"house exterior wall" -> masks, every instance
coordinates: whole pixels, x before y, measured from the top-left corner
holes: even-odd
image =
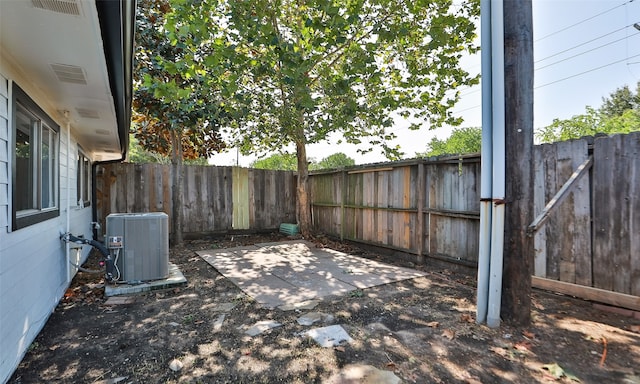
[[[77,202],[76,175],[78,144],[59,114],[48,105],[47,101],[29,81],[17,71],[0,67],[0,382],[6,382],[62,297],[76,271],[70,264],[68,258],[77,263],[83,263],[91,249],[85,245],[79,255],[76,251],[67,251],[67,245],[60,241],[60,233],[67,232],[91,238],[91,207],[80,207]],[[18,230],[12,230],[12,165],[13,127],[10,114],[12,84],[10,80],[14,81],[60,126],[59,139],[59,216]]]

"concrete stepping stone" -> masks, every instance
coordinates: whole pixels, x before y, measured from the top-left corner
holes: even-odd
[[[245,333],[246,334],[253,337],[258,335],[268,330],[274,328],[279,327],[283,324],[273,321],[259,321],[249,328]]]
[[[349,336],[343,327],[339,325],[333,325],[325,327],[319,328],[315,328],[307,331],[302,334],[308,336],[321,346],[327,348],[337,346],[344,342],[350,343],[353,339]]]
[[[297,320],[298,324],[305,326],[310,326],[317,322],[321,322],[327,324],[333,322],[334,318],[334,315],[318,312],[311,312],[299,317]]]
[[[346,366],[338,373],[332,376],[326,381],[323,383],[328,384],[398,384],[402,381],[393,372],[381,370],[370,365],[352,364]]]
[[[226,314],[220,314],[214,323],[213,326],[213,330],[215,331],[217,331],[221,330],[223,324],[226,316]]]

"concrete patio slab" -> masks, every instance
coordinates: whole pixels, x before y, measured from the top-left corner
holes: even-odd
[[[423,276],[426,275],[419,271],[390,265],[325,248],[317,248],[313,243],[302,240],[293,240],[282,242],[257,244],[251,246],[198,251],[197,254],[259,303],[269,308],[287,306],[313,299],[320,299],[327,296],[345,294],[351,291]]]

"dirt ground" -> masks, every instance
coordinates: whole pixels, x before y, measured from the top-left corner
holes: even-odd
[[[189,282],[184,287],[135,295],[129,304],[107,305],[101,276],[80,272],[9,382],[18,383],[66,382],[79,383],[323,383],[349,364],[364,364],[392,372],[405,383],[547,383],[554,382],[611,383],[640,383],[640,320],[595,309],[591,303],[569,297],[534,290],[533,325],[523,330],[504,325],[495,330],[475,323],[475,277],[427,266],[410,266],[429,272],[426,277],[351,292],[347,295],[323,300],[312,310],[301,309],[288,311],[263,308],[195,254],[197,250],[229,247],[285,239],[280,234],[271,234],[188,241],[182,248],[171,248],[170,261],[178,265]],[[324,313],[328,323],[341,324],[354,341],[332,348],[323,348],[300,333],[310,328],[297,323],[298,317],[310,311]],[[404,262],[324,239],[325,246],[358,255],[407,266]],[[283,325],[253,337],[244,333],[250,325],[265,320],[275,320]]]

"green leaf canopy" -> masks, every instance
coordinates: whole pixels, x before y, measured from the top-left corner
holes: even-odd
[[[459,98],[458,87],[477,83],[477,78],[460,68],[460,60],[465,53],[473,53],[478,49],[474,44],[478,6],[478,1],[455,3],[449,0],[411,1],[398,0],[300,1],[278,0],[240,0],[229,3],[227,25],[235,51],[234,85],[228,88],[231,109],[236,113],[238,125],[229,131],[244,152],[278,150],[289,143],[304,144],[325,141],[331,132],[340,132],[346,142],[358,144],[364,142],[380,148],[391,158],[399,156],[399,148],[388,147],[387,142],[395,136],[389,129],[394,124],[393,113],[427,123],[431,127],[461,123],[450,111]]]

